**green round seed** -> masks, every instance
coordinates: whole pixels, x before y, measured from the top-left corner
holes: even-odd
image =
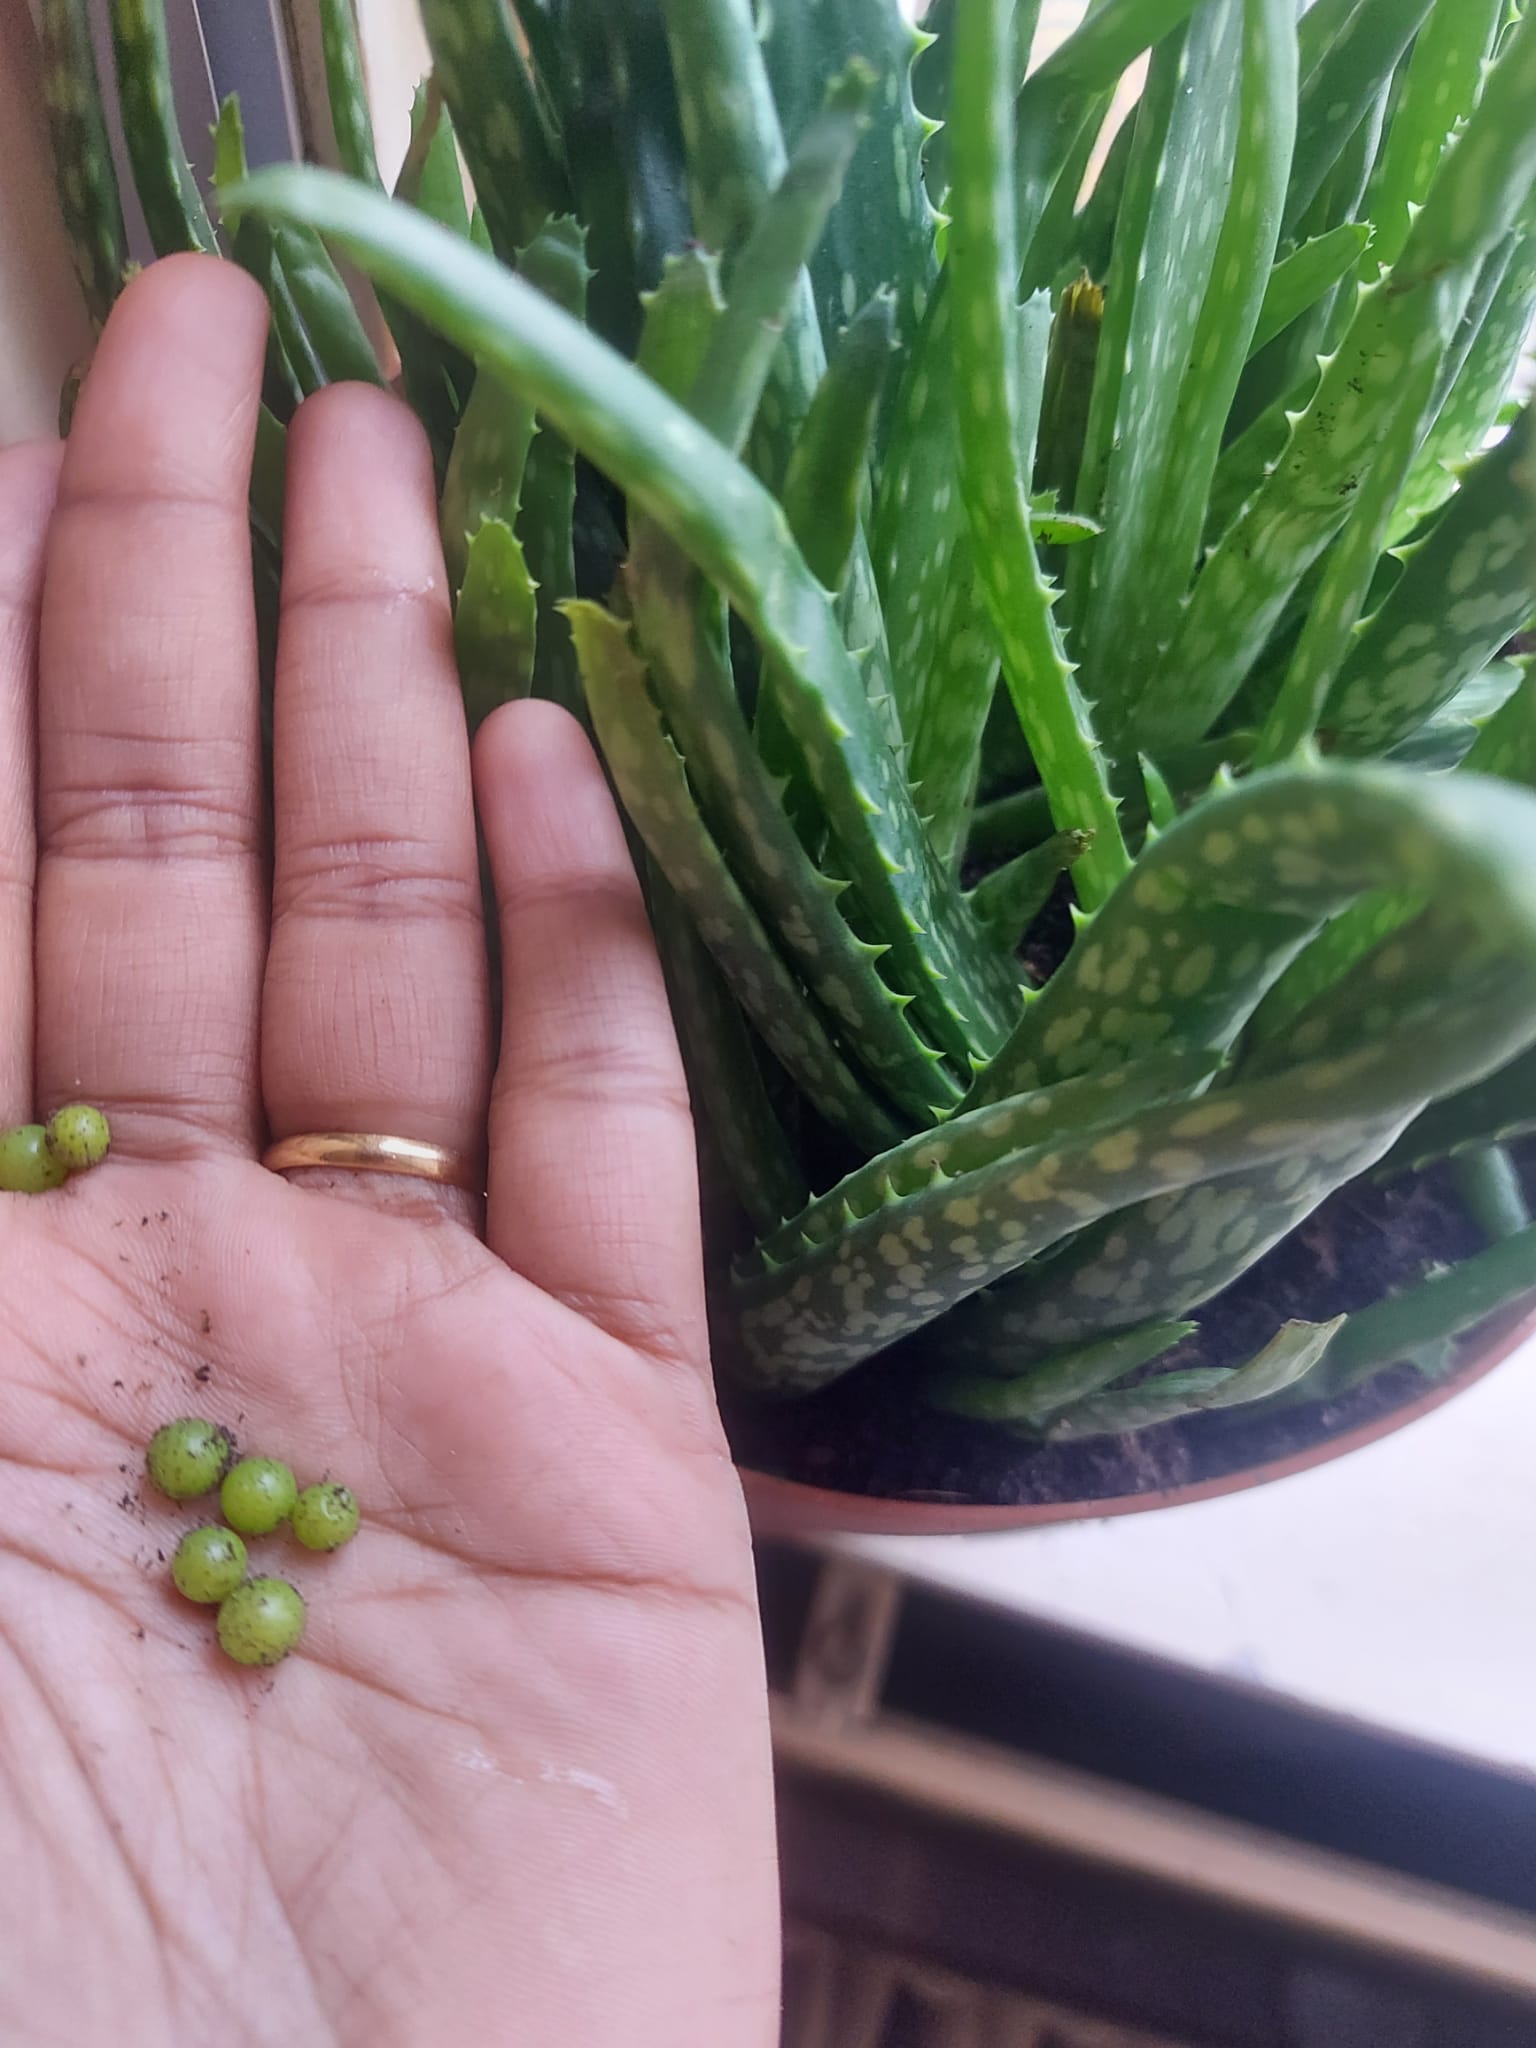
[[[27,1125],[0,1132],[0,1192],[41,1193],[60,1187],[68,1177],[68,1168],[50,1151],[42,1125]]]
[[[204,1605],[223,1602],[245,1580],[247,1569],[247,1550],[239,1534],[212,1524],[189,1531],[179,1544],[172,1561],[172,1577],[177,1588],[187,1599]]]
[[[227,1432],[211,1422],[198,1418],[183,1418],[160,1427],[152,1438],[146,1452],[146,1468],[152,1484],[160,1491],[173,1499],[189,1499],[208,1493],[218,1482],[231,1456],[232,1444]]]
[[[270,1533],[291,1514],[297,1498],[296,1482],[290,1469],[280,1462],[254,1456],[240,1460],[225,1476],[219,1496],[224,1517],[231,1527],[249,1536]]]
[[[301,1491],[292,1510],[291,1523],[295,1539],[306,1548],[318,1551],[332,1551],[350,1540],[359,1527],[360,1513],[356,1498],[348,1488],[338,1483],[316,1483]]]
[[[220,1646],[233,1661],[246,1666],[268,1666],[278,1663],[296,1646],[303,1634],[306,1616],[305,1603],[293,1585],[276,1577],[260,1577],[247,1580],[225,1599],[219,1607],[216,1626]]]
[[[46,1140],[50,1152],[70,1172],[80,1172],[98,1164],[108,1155],[111,1139],[107,1118],[100,1109],[86,1103],[73,1103],[55,1110],[46,1127]]]

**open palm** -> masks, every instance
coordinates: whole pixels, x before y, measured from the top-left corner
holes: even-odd
[[[266,318],[260,296],[229,265],[178,257],[131,285],[102,339],[67,447],[0,455],[0,1121],[20,1121],[81,1096],[107,1108],[117,1141],[108,1165],[46,1197],[0,1196],[0,2035],[17,2044],[514,2043],[533,2048],[767,2048],[775,2028],[774,1878],[762,1683],[744,1518],[708,1388],[690,1131],[663,994],[617,820],[579,728],[548,706],[514,706],[481,733],[473,768],[500,909],[506,1022],[493,1086],[467,738],[458,702],[428,457],[407,414],[377,391],[336,389],[303,408],[291,433],[271,846],[266,845],[245,498]],[[174,1507],[140,1486],[143,1444],[159,1422],[203,1412],[310,1477],[344,1477],[364,1506],[360,1539],[329,1559],[269,1539],[255,1565],[294,1578],[310,1603],[303,1646],[274,1673],[236,1669],[213,1646],[211,1616],[174,1596],[164,1561],[201,1506]],[[485,1158],[489,1201],[386,1176],[272,1176],[258,1162],[267,1134],[379,1130]]]

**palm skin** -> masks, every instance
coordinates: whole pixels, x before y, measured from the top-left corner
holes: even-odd
[[[432,563],[430,484],[410,423],[379,393],[325,393],[293,435],[269,904],[247,588],[240,583],[241,455],[260,371],[261,307],[242,281],[208,259],[175,259],[130,287],[100,346],[49,522],[57,455],[32,448],[0,458],[0,1115],[17,1120],[77,1095],[105,1103],[117,1138],[108,1164],[47,1197],[0,1196],[0,2031],[14,2043],[520,2043],[532,2048],[767,2048],[776,2027],[775,1893],[764,1693],[744,1514],[708,1386],[687,1111],[639,903],[601,778],[576,727],[543,706],[515,706],[481,734],[473,769],[501,910],[507,1022],[492,1084],[465,737],[454,725],[440,563]],[[213,1645],[211,1616],[176,1597],[163,1560],[211,1504],[163,1502],[142,1479],[143,1446],[158,1423],[191,1412],[233,1424],[243,1446],[348,1482],[364,1508],[358,1540],[320,1559],[277,1537],[253,1544],[253,1569],[293,1577],[310,1603],[301,1649],[271,1673],[233,1668]],[[266,1132],[379,1128],[486,1154],[488,1203],[396,1179],[270,1175],[258,1163]]]

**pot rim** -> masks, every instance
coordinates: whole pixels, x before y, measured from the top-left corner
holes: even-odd
[[[821,1534],[950,1535],[999,1533],[1062,1522],[1104,1519],[1192,1503],[1237,1493],[1326,1464],[1390,1435],[1429,1414],[1506,1361],[1536,1330],[1535,1300],[1492,1319],[1484,1338],[1451,1374],[1399,1406],[1297,1452],[1187,1484],[1131,1494],[1069,1501],[974,1506],[839,1492],[742,1467],[739,1472],[755,1536],[759,1538]]]

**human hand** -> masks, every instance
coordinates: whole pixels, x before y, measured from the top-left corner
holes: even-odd
[[[64,455],[39,445],[0,454],[0,1124],[85,1097],[110,1114],[112,1160],[52,1195],[0,1197],[0,2038],[19,2047],[511,2043],[530,2048],[765,2048],[777,2035],[776,1900],[764,1691],[744,1514],[708,1382],[691,1129],[663,990],[623,839],[600,772],[575,722],[545,704],[509,706],[480,732],[473,773],[499,899],[506,1021],[493,1085],[471,781],[427,452],[409,414],[381,392],[338,387],[304,406],[291,429],[270,868],[265,833],[246,503],[266,307],[234,266],[182,256],[133,282],[103,335]],[[237,1425],[242,1446],[348,1482],[364,1508],[358,1540],[320,1561],[271,1538],[252,1566],[292,1576],[311,1601],[303,1645],[272,1674],[235,1668],[215,1648],[210,1614],[177,1599],[162,1560],[210,1504],[171,1505],[141,1486],[143,1446],[157,1424],[189,1412]],[[488,1157],[488,1203],[413,1179],[265,1172],[263,1132],[385,1131]]]

